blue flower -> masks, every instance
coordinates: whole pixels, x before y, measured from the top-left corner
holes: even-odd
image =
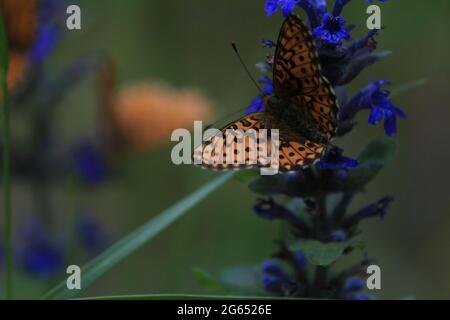
[[[263,76],[259,79],[259,83],[266,85],[262,88],[262,94],[265,95],[269,95],[273,93],[273,84],[272,80],[268,77],[267,76]]]
[[[313,31],[313,35],[320,38],[324,41],[334,45],[338,45],[342,43],[342,40],[350,40],[350,35],[345,28],[345,19],[341,16],[334,16],[328,13],[323,16],[322,25],[317,27]]]
[[[261,111],[265,109],[265,107],[263,97],[260,96],[256,96],[252,101],[245,111],[245,114],[250,114],[252,113]],[[261,91],[261,95],[265,96],[269,95],[273,93],[273,85],[272,80],[270,80],[267,76],[262,76],[259,80],[258,82],[265,85],[264,86]]]
[[[60,28],[57,23],[57,21],[59,14],[63,9],[63,5],[60,1],[54,0],[42,0],[39,4],[39,18],[38,29],[35,43],[31,49],[30,56],[32,62],[36,64],[41,64],[52,51],[56,44],[60,34]]]
[[[339,229],[331,232],[330,238],[332,241],[341,242],[347,240],[348,236],[348,234],[344,231],[340,229]]]
[[[304,220],[298,216],[294,215],[291,211],[287,209],[283,206],[278,204],[271,198],[267,200],[262,199],[258,199],[253,208],[257,215],[264,219],[273,220],[284,220],[290,223],[294,227],[298,234],[307,235],[311,232],[310,228]]]
[[[26,223],[22,231],[21,239],[22,243],[19,252],[19,261],[22,268],[27,272],[37,277],[45,279],[53,277],[62,271],[64,266],[64,256],[61,246],[55,240],[51,238],[48,232],[44,227],[41,221],[37,219],[29,219]]]
[[[31,61],[36,64],[41,64],[44,60],[50,53],[53,49],[56,43],[59,36],[59,29],[53,25],[49,25],[47,26],[43,26],[39,31],[36,42],[31,50]]]
[[[365,285],[365,281],[359,277],[354,276],[352,277],[347,278],[341,290],[345,293],[353,293],[360,290],[364,289]]]
[[[90,213],[88,212],[81,212],[77,217],[75,228],[76,228],[76,233],[79,240],[84,249],[93,254],[97,254],[103,251],[108,246],[109,242],[109,236],[105,232],[99,220]]]
[[[352,294],[345,296],[346,301],[347,300],[370,300],[370,296],[364,293],[354,293],[356,294]]]
[[[286,17],[290,15],[292,13],[299,1],[300,0],[267,0],[264,6],[264,8],[268,16],[271,16],[276,13],[277,10],[281,7],[282,14]]]
[[[88,141],[82,141],[76,148],[74,154],[74,167],[75,171],[80,178],[84,181],[89,184],[96,184],[103,181],[105,179],[107,172],[107,164],[103,154],[95,145]]]
[[[345,169],[354,168],[358,166],[358,161],[342,155],[344,151],[338,147],[332,146],[327,152],[325,156],[318,162],[318,167],[322,169],[331,170],[340,170]]]
[[[262,265],[262,269],[263,273],[262,282],[263,286],[266,290],[278,293],[282,293],[285,286],[291,283],[289,277],[279,265],[279,264],[272,260],[265,260]]]
[[[272,48],[276,47],[276,44],[271,40],[267,39],[263,39],[262,42],[262,47],[265,48]]]
[[[252,113],[261,111],[265,109],[265,106],[263,102],[263,98],[259,96],[255,97],[245,111],[246,116],[247,115]]]
[[[361,220],[372,217],[379,217],[383,219],[387,213],[387,210],[390,204],[394,199],[392,196],[385,196],[385,197],[361,209],[348,218],[343,222],[343,228],[350,228],[355,225],[359,223]]]
[[[307,262],[307,260],[305,254],[304,255],[303,251],[298,250],[293,252],[293,257],[299,267],[302,269],[306,268]]]
[[[371,111],[368,120],[370,124],[375,125],[384,118],[384,129],[387,135],[390,136],[397,132],[397,128],[396,121],[397,117],[405,119],[406,115],[403,111],[396,107],[394,105],[389,98],[390,91],[385,90],[381,90],[382,87],[390,82],[386,80],[379,80],[371,83],[370,85],[363,89],[352,98],[344,108],[342,115],[342,120],[347,120],[353,118],[359,110],[370,109]]]

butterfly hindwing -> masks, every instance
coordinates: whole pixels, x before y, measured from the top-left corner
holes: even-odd
[[[273,77],[274,87],[274,91],[277,96],[281,98],[285,98],[295,95],[311,92],[319,86],[321,81],[320,66],[317,53],[313,42],[313,38],[309,29],[297,16],[291,15],[285,19],[280,32],[277,43],[277,47],[274,58]]]
[[[325,148],[324,144],[314,142],[303,138],[299,138],[294,140],[287,140],[280,137],[279,160],[279,171],[283,172],[296,171],[306,166],[311,165],[317,160],[321,158]]]
[[[295,171],[304,166],[312,164],[321,157],[325,147],[323,144],[314,142],[301,137],[289,140],[282,135],[278,136],[279,140],[278,144],[271,140],[272,135],[270,129],[267,130],[265,135],[261,134],[261,129],[266,129],[265,118],[264,114],[261,112],[251,114],[231,123],[218,131],[216,135],[212,135],[201,147],[197,147],[194,152],[194,162],[202,167],[209,169],[217,170],[262,168],[273,167],[274,163],[270,163],[273,148],[278,148],[278,170],[284,172]],[[234,133],[241,131],[247,134],[236,136]],[[253,130],[256,135],[249,134]]]
[[[202,145],[194,150],[194,163],[206,168],[216,170],[239,169],[244,169],[265,167],[266,165],[262,163],[258,157],[259,153],[270,154],[270,147],[269,134],[265,134],[265,140],[260,137],[260,130],[265,128],[265,118],[263,112],[253,113],[227,125],[207,139]]]

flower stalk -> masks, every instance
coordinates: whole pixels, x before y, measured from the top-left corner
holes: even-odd
[[[5,266],[5,296],[7,300],[12,299],[13,295],[13,263],[12,240],[12,220],[11,197],[10,157],[10,132],[7,77],[8,71],[8,48],[6,35],[4,29],[3,18],[0,14],[0,57],[1,55],[0,75],[2,120],[3,152],[2,150],[3,172],[3,196],[4,236]]]

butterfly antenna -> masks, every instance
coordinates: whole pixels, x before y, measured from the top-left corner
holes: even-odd
[[[243,60],[238,50],[237,46],[235,42],[232,42],[231,45],[238,58],[239,61],[245,70],[247,74],[254,84],[258,90],[259,91],[262,93],[262,90],[258,83],[252,75],[249,70],[247,66]]]
[[[221,122],[226,119],[233,116],[238,114],[242,114],[243,112],[246,108],[242,108],[242,109],[236,111],[223,117],[216,121],[210,124],[205,127],[204,131],[209,129],[211,128],[218,123]]]

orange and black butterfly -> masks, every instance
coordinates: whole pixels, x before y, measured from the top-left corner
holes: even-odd
[[[263,97],[266,106],[263,111],[252,113],[227,125],[217,134],[211,137],[194,151],[194,163],[206,168],[218,170],[258,168],[271,166],[266,162],[256,158],[255,152],[269,152],[278,147],[279,166],[278,170],[284,172],[295,171],[305,166],[310,165],[321,158],[331,138],[335,136],[339,108],[336,97],[330,84],[326,78],[322,76],[318,57],[311,33],[306,25],[295,15],[290,15],[283,23],[278,39],[273,64],[273,83],[274,93]],[[271,145],[265,138],[261,139],[257,136],[231,137],[230,129],[247,131],[252,129],[257,132],[263,129],[271,130],[278,129],[278,145]]]

